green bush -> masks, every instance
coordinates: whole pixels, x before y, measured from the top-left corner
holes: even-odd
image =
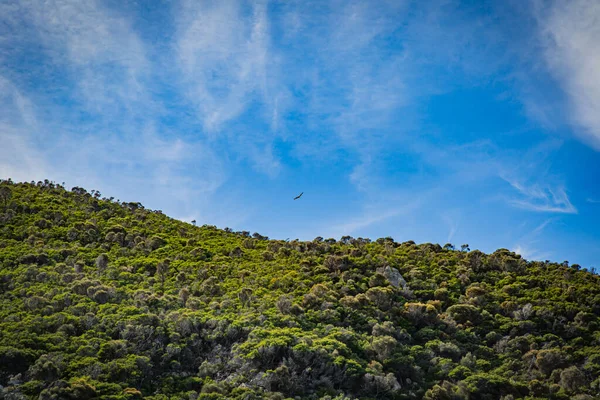
[[[392,238],[369,239],[353,238],[282,241],[207,225],[198,227],[147,209],[138,203],[119,203],[92,195],[80,187],[69,191],[53,183],[26,184],[0,181],[0,398],[79,399],[331,399],[588,399],[600,393],[600,350],[600,277],[578,267],[548,262],[528,262],[505,248],[488,255],[476,250],[467,252],[436,244],[396,243]]]

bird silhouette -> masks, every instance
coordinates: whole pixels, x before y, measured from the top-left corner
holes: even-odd
[[[301,193],[297,196],[293,199],[296,200],[300,198],[303,194],[303,192]]]

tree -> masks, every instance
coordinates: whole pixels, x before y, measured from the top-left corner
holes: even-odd
[[[186,306],[186,304],[190,296],[190,293],[188,289],[184,287],[185,288],[180,289],[179,293],[179,297],[182,302],[183,306]]]
[[[539,370],[544,374],[549,375],[553,371],[558,368],[563,367],[566,359],[566,355],[557,349],[548,349],[546,350],[540,350],[537,354],[535,363]]]
[[[276,303],[276,306],[280,313],[285,314],[290,314],[293,305],[291,296],[287,295],[282,295],[278,300]]]
[[[372,347],[377,354],[379,360],[383,362],[389,358],[397,345],[397,340],[390,336],[381,336],[373,338]]]
[[[245,287],[243,288],[242,288],[238,295],[238,296],[240,300],[243,305],[247,305],[250,301],[252,297],[253,291],[249,288]]]
[[[461,251],[470,251],[469,245],[467,244],[462,244],[461,247]]]
[[[346,235],[347,236],[342,236],[340,242],[344,244],[350,244],[353,239],[353,237]]]
[[[368,300],[375,304],[379,308],[385,309],[389,308],[390,304],[393,294],[392,290],[387,287],[371,287],[365,294]]]
[[[8,204],[8,202],[11,198],[12,197],[12,193],[11,189],[7,186],[2,185],[4,186],[0,186],[0,199],[2,202],[4,208],[6,208]]]
[[[452,385],[448,381],[444,381],[441,386],[436,384],[430,389],[426,392],[423,398],[425,400],[454,400],[456,397]]]
[[[95,261],[95,264],[98,269],[98,270],[103,271],[108,265],[109,260],[107,255],[103,253],[98,256]]]
[[[479,322],[481,318],[481,315],[478,308],[468,304],[457,304],[452,306],[447,309],[447,313],[457,322],[463,324],[467,322],[470,322],[474,324]]]
[[[163,260],[165,261],[161,261],[157,264],[156,273],[158,274],[161,284],[161,290],[164,290],[164,285],[166,278],[166,276],[169,270],[169,261],[167,260]]]
[[[584,386],[586,383],[585,375],[575,366],[570,366],[572,367],[567,368],[560,373],[560,385],[566,390],[572,392]]]

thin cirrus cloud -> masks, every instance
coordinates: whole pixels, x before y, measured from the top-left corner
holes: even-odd
[[[564,188],[560,186],[552,186],[548,184],[542,185],[538,183],[526,183],[506,177],[502,178],[511,185],[518,192],[519,196],[510,200],[510,204],[523,209],[539,212],[575,214],[578,212],[576,207],[572,204]]]
[[[409,214],[419,208],[423,202],[425,198],[415,198],[401,203],[401,205],[379,204],[376,206],[370,206],[362,213],[355,217],[338,225],[322,227],[322,231],[333,237],[339,237],[356,233],[375,224],[380,223],[389,219]]]
[[[553,251],[541,250],[537,247],[540,245],[540,237],[545,229],[551,224],[557,220],[553,218],[550,218],[545,220],[534,228],[520,237],[518,243],[514,246],[513,251],[528,260],[536,260],[541,261],[549,259],[553,255]]]
[[[43,179],[46,168],[42,155],[32,146],[28,139],[29,135],[39,131],[38,123],[31,103],[9,80],[0,76],[0,120],[0,140],[2,144],[0,148],[0,174],[5,177],[11,177],[16,180],[27,181],[33,179]]]
[[[549,259],[553,254],[549,252],[544,252],[536,249],[520,245],[516,245],[512,250],[514,252],[520,255],[524,258],[528,260],[532,260],[541,261]]]
[[[11,7],[1,6],[9,29],[1,33],[2,43],[9,42],[1,54],[8,65],[11,58],[39,57],[44,63],[40,66],[30,66],[29,72],[15,68],[2,71],[12,79],[3,78],[2,115],[0,173],[15,180],[52,179],[95,188],[134,200],[139,196],[156,208],[164,206],[173,209],[194,209],[190,202],[201,193],[211,193],[219,187],[224,175],[221,164],[212,151],[200,142],[177,137],[167,128],[160,125],[162,99],[152,96],[152,85],[148,82],[156,67],[146,57],[146,45],[133,29],[129,20],[99,2],[51,1],[40,4],[21,0]],[[154,203],[150,199],[163,196],[166,191],[174,196]]]
[[[570,120],[580,129],[576,129],[577,135],[597,149],[600,149],[600,90],[600,15],[600,6],[596,0],[578,0],[572,1],[556,0],[548,3],[539,2],[536,13],[540,29],[544,59],[548,66],[550,71],[560,83],[568,97],[567,101],[572,111]]]
[[[183,82],[190,87],[186,92],[189,99],[195,106],[205,129],[210,132],[219,131],[223,124],[239,116],[245,111],[251,102],[258,101],[269,104],[269,70],[271,66],[269,54],[268,20],[266,14],[266,2],[257,2],[252,4],[249,11],[243,10],[241,3],[236,1],[206,2],[184,1],[179,14],[177,52],[183,73]],[[272,104],[272,115],[275,108]]]
[[[69,95],[77,97],[78,102],[92,112],[112,115],[117,114],[122,117],[122,111],[132,112],[138,102],[143,101],[143,78],[149,67],[143,44],[138,36],[133,32],[128,19],[112,12],[98,1],[81,2],[66,0],[53,0],[40,3],[24,0],[17,2],[15,17],[17,29],[29,26],[31,35],[37,38],[48,61],[46,65],[53,69],[51,74],[60,79],[66,78],[59,75],[65,68],[67,73],[65,84],[75,86]]]
[[[578,210],[570,200],[562,178],[552,173],[551,168],[553,158],[563,145],[563,141],[550,139],[542,142],[524,151],[522,150],[512,157],[509,162],[505,162],[500,169],[499,177],[506,182],[516,191],[516,196],[509,198],[509,204],[519,208],[536,212],[572,214],[577,214]]]

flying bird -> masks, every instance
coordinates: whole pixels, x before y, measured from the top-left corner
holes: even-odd
[[[296,200],[300,198],[303,194],[303,192],[301,193],[297,196],[293,199]]]

